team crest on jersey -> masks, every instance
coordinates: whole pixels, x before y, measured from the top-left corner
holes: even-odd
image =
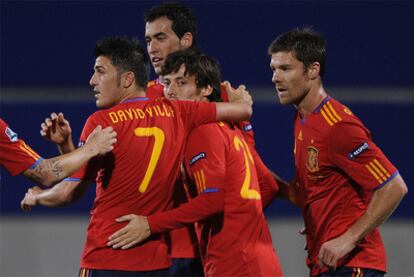
[[[8,126],[5,131],[5,133],[8,137],[11,142],[16,142],[18,141],[18,137],[17,133],[15,133],[12,129],[11,130]]]
[[[202,159],[205,159],[206,157],[206,153],[204,152],[200,152],[200,153],[196,155],[190,160],[189,165],[191,166],[198,161]]]
[[[354,159],[358,156],[363,152],[367,150],[368,148],[369,150],[369,146],[367,142],[365,142],[359,146],[354,150],[350,153],[349,152],[348,156],[350,159]]]
[[[307,169],[311,172],[316,172],[319,170],[318,161],[318,155],[319,151],[317,148],[309,146],[308,148],[307,146],[307,158],[306,165]]]

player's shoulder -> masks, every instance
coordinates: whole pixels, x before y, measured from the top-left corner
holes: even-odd
[[[350,108],[333,98],[329,97],[322,104],[319,111],[324,122],[326,126],[331,127],[338,127],[344,124],[348,124],[348,123],[360,125],[361,123],[358,117],[354,115]]]

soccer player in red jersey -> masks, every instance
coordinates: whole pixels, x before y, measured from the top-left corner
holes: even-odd
[[[187,142],[184,163],[189,176],[194,184],[189,191],[196,191],[193,199],[177,208],[166,212],[150,215],[146,224],[146,218],[135,216],[127,226],[111,236],[109,245],[127,249],[146,237],[139,237],[140,232],[156,234],[180,227],[185,224],[197,222],[196,226],[202,260],[206,276],[281,276],[282,273],[278,258],[274,250],[270,233],[263,212],[262,198],[253,157],[249,146],[238,128],[229,123],[221,122],[199,126],[191,132]],[[201,102],[220,101],[220,73],[218,64],[209,57],[190,49],[169,55],[163,67],[162,72],[166,91],[179,99],[189,99]],[[141,227],[141,221],[145,221]]]
[[[145,13],[144,18],[146,23],[145,30],[145,38],[147,45],[147,50],[151,60],[155,73],[160,76],[163,63],[168,55],[176,51],[191,48],[196,48],[198,37],[196,18],[192,10],[180,3],[172,2],[165,2],[153,7]],[[189,276],[202,275],[199,264],[197,246],[194,239],[194,231],[192,226],[188,226],[181,229],[174,230],[170,233],[172,248],[173,265],[170,272],[174,276],[180,276],[187,275]],[[252,147],[260,182],[269,184],[261,187],[269,188],[273,195],[265,194],[272,198],[277,193],[280,183],[275,181],[271,173],[264,164],[254,148],[254,135],[252,126],[249,121],[240,121],[237,124],[246,140]],[[174,99],[174,94],[163,94],[164,88],[160,77],[148,83],[147,92],[148,97],[159,97],[164,96],[170,99]],[[175,192],[176,206],[186,201],[186,197],[183,192],[183,184],[177,181],[177,192]],[[226,88],[223,82],[221,87],[222,99],[228,102],[227,90],[232,88]]]
[[[10,174],[14,176],[21,174],[33,181],[42,185],[49,186],[71,175],[89,160],[97,155],[102,155],[112,150],[113,145],[116,141],[116,134],[110,127],[103,130],[100,126],[95,129],[88,138],[87,143],[82,147],[70,154],[48,159],[44,159],[21,139],[19,139],[17,134],[12,130],[4,120],[0,118],[0,162],[1,166],[5,167]]]
[[[80,142],[84,140],[96,125],[112,126],[118,135],[118,142],[112,152],[100,159],[95,159],[71,177],[48,190],[43,191],[35,195],[35,203],[47,206],[56,206],[72,202],[80,195],[83,189],[93,181],[97,182],[96,195],[93,207],[86,241],[81,260],[80,276],[161,276],[166,275],[171,264],[167,239],[164,235],[155,235],[139,245],[128,250],[118,250],[107,246],[107,238],[125,224],[115,221],[120,216],[126,214],[141,214],[148,215],[170,209],[173,186],[178,174],[186,137],[189,132],[200,124],[226,119],[235,120],[245,120],[251,115],[251,97],[242,87],[233,94],[236,101],[232,103],[197,103],[190,101],[170,101],[164,98],[152,100],[146,98],[145,88],[148,81],[149,61],[144,49],[136,41],[125,38],[108,38],[98,42],[95,51],[95,60],[94,73],[89,83],[94,89],[97,107],[105,109],[96,112],[89,117],[82,132]]]
[[[298,110],[294,125],[294,153],[299,200],[305,225],[308,253],[307,263],[310,269],[310,276],[383,276],[386,271],[386,256],[384,246],[377,227],[388,218],[407,192],[407,186],[397,170],[373,141],[370,132],[350,109],[328,95],[322,84],[322,79],[325,68],[326,49],[324,39],[310,28],[292,30],[277,37],[268,48],[271,59],[270,66],[273,72],[272,80],[282,105],[294,105]]]

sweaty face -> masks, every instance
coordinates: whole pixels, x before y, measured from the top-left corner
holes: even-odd
[[[169,99],[174,100],[190,100],[201,101],[203,98],[200,90],[196,85],[196,81],[195,76],[189,76],[185,75],[185,65],[181,65],[180,69],[176,72],[173,72],[167,75],[163,76],[164,92],[164,96]]]
[[[292,52],[278,52],[271,55],[271,61],[270,66],[273,72],[272,81],[275,85],[275,86],[281,105],[287,105],[291,104],[298,105],[308,93],[311,87],[311,83],[303,64],[303,63],[296,59]]]
[[[147,50],[149,55],[156,74],[160,75],[162,66],[166,58],[169,54],[177,51],[182,49],[181,43],[179,38],[172,29],[172,21],[165,17],[161,17],[151,22],[147,22],[145,32],[145,38],[147,46]]]
[[[99,56],[95,62],[94,69],[94,73],[90,80],[90,84],[94,89],[96,101],[96,106],[99,108],[106,108],[114,106],[120,102],[121,88],[120,88],[118,76],[116,68],[112,64],[110,59],[104,56]]]

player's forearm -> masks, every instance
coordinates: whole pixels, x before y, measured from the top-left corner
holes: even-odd
[[[69,153],[76,150],[76,148],[73,142],[72,137],[70,134],[65,140],[63,143],[57,145],[59,151],[61,155]]]
[[[234,102],[232,103],[216,103],[216,120],[219,121],[239,121],[248,120],[251,116],[253,111],[251,105],[247,103],[243,102]]]
[[[366,235],[379,226],[389,217],[398,205],[403,197],[407,192],[408,190],[403,180],[399,174],[387,184],[374,192],[372,198],[364,215],[360,218],[349,228],[345,234],[348,236],[356,243],[363,239]]]
[[[78,170],[92,158],[99,154],[98,153],[95,147],[89,147],[86,143],[85,145],[69,153],[56,158],[60,161],[58,163],[60,172],[58,172],[60,176],[58,177],[62,179],[70,176]]]
[[[97,155],[96,151],[85,145],[85,146],[74,151],[70,153],[57,157],[43,160],[32,169],[27,169],[23,174],[30,179],[35,182],[46,186],[50,186],[73,174],[75,172],[83,165],[87,162],[93,157]]]
[[[75,198],[74,196],[77,183],[63,181],[52,188],[43,191],[35,196],[36,204],[48,207],[59,207],[64,206],[70,203],[74,202]]]
[[[201,194],[188,202],[172,210],[148,216],[147,219],[152,233],[160,233],[183,227],[184,226],[207,218],[224,210],[224,193],[220,191],[218,192]]]

